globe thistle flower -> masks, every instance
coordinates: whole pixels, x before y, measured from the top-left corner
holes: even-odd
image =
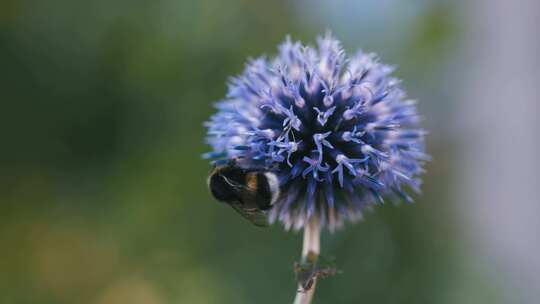
[[[227,97],[216,105],[218,111],[206,124],[208,131],[207,141],[214,149],[207,156],[228,159],[242,159],[242,166],[264,168],[278,174],[281,194],[269,214],[270,222],[279,221],[288,229],[301,229],[313,218],[317,218],[319,225],[333,230],[347,220],[357,220],[365,209],[376,203],[382,203],[384,197],[396,197],[408,202],[412,201],[405,188],[419,192],[423,164],[428,158],[424,151],[424,131],[418,126],[419,118],[414,101],[407,98],[398,79],[392,76],[393,67],[380,63],[376,55],[359,51],[348,59],[338,40],[328,35],[317,38],[317,47],[305,46],[288,38],[279,46],[276,58],[261,57],[249,61],[243,74],[230,80]]]

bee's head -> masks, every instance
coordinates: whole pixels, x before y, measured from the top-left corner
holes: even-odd
[[[227,202],[234,201],[238,199],[236,193],[227,182],[226,177],[218,173],[211,175],[208,180],[209,188],[212,194],[218,201]]]
[[[239,193],[245,180],[246,172],[238,167],[230,166],[221,166],[215,168],[208,178],[208,186],[213,196],[218,200],[224,202],[236,202],[240,201]]]

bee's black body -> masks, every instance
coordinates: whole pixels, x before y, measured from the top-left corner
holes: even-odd
[[[257,169],[244,168],[238,165],[235,160],[231,160],[227,164],[215,167],[208,179],[208,186],[213,196],[218,200],[227,203],[243,216],[258,226],[268,226],[267,210],[271,209],[273,204],[277,199],[279,195],[279,189],[277,179],[274,173],[268,171]]]

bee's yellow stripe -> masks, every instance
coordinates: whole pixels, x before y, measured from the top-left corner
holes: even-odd
[[[255,192],[257,191],[257,174],[255,173],[249,173],[247,174],[246,175],[246,185],[249,189],[250,191]]]

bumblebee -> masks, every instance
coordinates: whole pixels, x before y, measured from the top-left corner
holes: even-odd
[[[280,194],[278,178],[276,174],[263,169],[256,169],[244,168],[239,165],[236,159],[232,159],[221,165],[216,165],[210,174],[207,181],[209,189],[216,200],[226,203],[241,215],[255,225],[261,227],[269,226],[268,216],[268,212],[273,206]]]

